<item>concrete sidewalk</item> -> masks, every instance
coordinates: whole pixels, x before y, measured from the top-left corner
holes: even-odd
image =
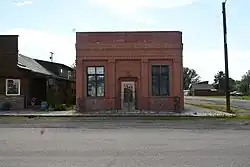
[[[43,117],[44,116],[64,116],[75,117],[79,116],[86,117],[99,117],[97,116],[105,117],[112,116],[121,117],[144,116],[233,116],[233,114],[207,109],[197,107],[185,104],[185,109],[179,113],[167,111],[167,112],[161,111],[163,112],[149,111],[133,111],[129,112],[125,111],[105,111],[86,113],[78,113],[74,110],[66,111],[53,111],[49,112],[43,111],[44,112],[38,111],[27,110],[21,111],[0,111],[0,116],[39,116]]]
[[[42,111],[26,110],[15,110],[11,111],[0,111],[0,116],[68,116],[75,115],[77,114],[75,110],[65,111]]]

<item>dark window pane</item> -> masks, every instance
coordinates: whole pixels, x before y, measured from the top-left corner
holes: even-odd
[[[88,67],[87,70],[87,74],[95,74],[95,67]]]
[[[91,96],[96,96],[96,83],[95,76],[88,76],[88,83],[87,87],[88,91],[87,89],[88,94],[86,95]]]
[[[97,96],[100,96],[98,97],[103,96],[104,96],[104,88],[105,90],[104,83],[105,83],[104,79],[104,75],[98,75],[97,78],[97,83],[96,81],[97,85],[96,84],[97,88]]]
[[[168,96],[169,94],[169,81],[168,76],[161,76],[160,81],[160,95],[163,96]]]
[[[105,95],[104,90],[105,90],[104,71],[104,67],[100,67],[100,66],[98,67],[89,67],[87,68],[88,84],[87,88],[88,90],[88,96],[96,96],[100,97]]]
[[[160,73],[160,66],[152,66],[152,75],[159,75]]]
[[[160,87],[160,77],[158,76],[152,76],[152,95],[155,96],[159,96],[160,94],[159,89],[160,91],[159,85]]]
[[[104,74],[104,67],[96,67],[96,74]]]
[[[19,89],[20,85],[20,80],[14,79],[15,80],[9,79],[7,81],[6,87],[8,96],[9,95],[16,95],[20,94],[20,87]]]
[[[168,96],[169,94],[169,66],[167,65],[153,65],[152,68],[152,96]]]
[[[169,75],[169,67],[170,66],[165,65],[161,66],[161,75]]]

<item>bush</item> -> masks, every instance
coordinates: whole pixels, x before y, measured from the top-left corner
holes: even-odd
[[[7,111],[5,110],[10,110],[11,108],[11,103],[7,101],[6,102],[2,102],[0,105],[0,110]]]
[[[67,109],[67,105],[65,104],[59,104],[55,105],[56,106],[52,109],[55,111],[66,111]]]

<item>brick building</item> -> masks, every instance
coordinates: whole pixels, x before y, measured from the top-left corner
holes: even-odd
[[[183,50],[182,39],[182,33],[177,31],[141,31],[137,32],[76,32],[76,93],[78,108],[81,112],[88,111],[108,110],[112,109],[119,110],[160,110],[162,111],[180,109],[184,109],[183,76],[183,61],[182,54]]]

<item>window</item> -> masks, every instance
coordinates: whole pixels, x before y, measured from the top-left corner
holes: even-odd
[[[6,95],[20,95],[20,79],[6,79]]]
[[[103,97],[104,95],[104,88],[105,90],[104,82],[105,84],[104,75],[104,67],[87,67],[87,96],[90,97]]]
[[[153,65],[152,68],[152,96],[169,96],[169,66],[167,65]]]
[[[60,69],[60,73],[63,73],[63,69]]]
[[[70,71],[68,71],[68,79],[71,79],[72,77],[72,72]]]

